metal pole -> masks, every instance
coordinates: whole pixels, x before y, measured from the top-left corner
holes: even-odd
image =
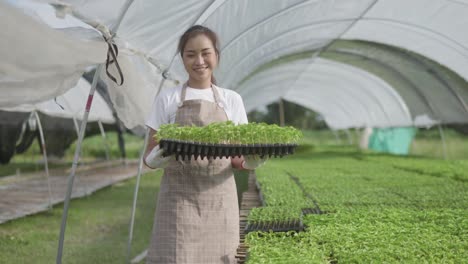
[[[353,144],[353,140],[350,131],[349,133],[349,129],[345,129],[345,132],[348,138],[348,142],[350,146],[351,145]]]
[[[39,130],[40,138],[42,149],[44,160],[44,164],[48,188],[49,199],[49,203],[48,207],[50,211],[52,208],[52,196],[49,171],[48,165],[48,161],[46,149],[45,141],[42,127],[40,119],[38,114],[36,110],[33,111],[35,118],[36,118]]]
[[[283,127],[285,126],[285,116],[284,107],[284,103],[282,98],[280,98],[279,101],[279,118],[280,126]]]
[[[129,237],[127,245],[127,262],[125,263],[131,263],[131,247],[133,236],[134,222],[137,203],[139,186],[143,167],[143,160],[146,150],[147,145],[149,140],[149,130],[150,129],[146,128],[144,143],[140,154],[138,172],[137,177],[134,194],[132,209],[130,226],[129,231]]]
[[[99,120],[98,119],[98,124],[101,134],[105,148],[105,152],[106,160],[109,161],[110,159],[109,148],[106,136],[104,129],[104,128],[101,121]]]
[[[59,240],[59,244],[57,256],[56,261],[57,264],[61,264],[62,262],[63,248],[66,225],[68,214],[69,204],[73,186],[76,170],[78,163],[81,151],[81,146],[84,136],[85,132],[90,109],[92,104],[93,97],[99,77],[101,73],[103,65],[102,64],[97,67],[88,97],[84,114],[81,124],[77,147],[75,150],[74,159],[72,165],[71,172],[68,178],[68,182],[66,195],[64,203],[64,210],[62,215],[62,219]]]
[[[77,136],[78,139],[79,136],[79,127],[78,122],[75,116],[73,116],[73,120]]]
[[[441,138],[442,144],[443,156],[445,160],[448,160],[447,149],[445,138],[445,137],[442,126],[439,122],[438,127],[438,128]]]
[[[331,130],[334,135],[335,135],[336,143],[339,145],[341,145],[341,140],[337,132],[338,131],[336,131],[332,129]]]
[[[68,183],[66,196],[64,204],[64,210],[62,215],[61,230],[60,229],[59,243],[56,261],[57,264],[61,264],[62,261],[64,238],[68,213],[69,203],[73,186],[74,178],[80,155],[81,148],[81,144],[84,137],[85,131],[90,109],[92,104],[93,96],[96,89],[97,83],[103,67],[103,64],[99,64],[96,70],[88,97],[84,114],[83,119],[81,125],[77,148],[76,148],[73,162],[71,172],[68,178]],[[113,28],[112,27],[112,32],[117,32],[121,22],[128,9],[133,2],[133,0],[127,0],[124,5],[118,17],[117,22]],[[99,31],[106,35],[107,32]]]

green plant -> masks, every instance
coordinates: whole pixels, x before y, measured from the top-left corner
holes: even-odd
[[[170,124],[162,125],[155,137],[157,141],[164,140],[178,140],[217,144],[272,144],[276,143],[283,144],[297,144],[302,137],[302,132],[292,127],[280,127],[276,125],[270,125],[263,123],[252,123],[239,125],[235,125],[231,120],[226,122],[216,122],[204,127],[188,126],[179,126],[176,124]]]
[[[253,210],[249,214],[248,221],[262,221],[291,218],[299,212],[291,209],[309,207],[312,197],[325,214],[310,214],[303,216],[304,232],[267,233],[263,232],[250,232],[246,237],[246,242],[249,246],[249,264],[264,263],[457,263],[464,263],[468,256],[467,245],[468,214],[467,209],[467,160],[451,161],[413,157],[395,157],[388,155],[365,154],[348,148],[329,147],[309,149],[298,155],[272,161],[255,172],[265,201],[265,207]],[[289,175],[295,176],[303,188],[302,191]]]

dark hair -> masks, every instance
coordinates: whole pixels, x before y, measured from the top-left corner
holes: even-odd
[[[194,25],[185,31],[183,35],[180,37],[178,47],[178,52],[180,53],[181,57],[183,57],[183,53],[188,40],[202,34],[209,38],[212,43],[219,62],[220,58],[219,47],[219,40],[216,33],[210,29],[204,26],[200,25]],[[216,80],[212,74],[211,78],[211,82],[216,85]]]

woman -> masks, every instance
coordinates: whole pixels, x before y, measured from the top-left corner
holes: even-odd
[[[236,263],[235,256],[239,241],[239,214],[237,192],[232,168],[253,170],[266,161],[257,157],[251,157],[176,161],[174,157],[162,157],[163,150],[159,149],[153,137],[161,124],[176,123],[183,126],[205,126],[213,122],[221,122],[229,120],[239,124],[247,123],[247,118],[242,99],[236,92],[216,86],[213,71],[218,65],[220,56],[217,35],[208,28],[198,25],[190,28],[181,36],[178,47],[185,69],[189,76],[188,81],[179,87],[163,90],[156,99],[147,125],[150,129],[150,140],[145,162],[149,168],[165,168],[160,188],[153,232],[147,259],[147,263],[198,263],[202,264],[217,263]]]

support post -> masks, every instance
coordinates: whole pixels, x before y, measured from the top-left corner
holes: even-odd
[[[284,103],[282,98],[280,98],[279,101],[279,118],[280,126],[283,127],[285,126],[285,122],[284,107]]]
[[[335,137],[337,145],[341,145],[342,143],[337,131],[332,129],[331,130]]]
[[[99,77],[101,73],[103,65],[102,64],[97,67],[93,80],[86,104],[86,106],[79,133],[78,142],[74,155],[74,159],[72,165],[71,172],[68,178],[67,182],[67,190],[65,199],[60,232],[58,250],[56,260],[56,264],[61,264],[62,262],[64,238],[67,220],[68,214],[69,204],[73,187],[73,184],[78,164],[81,151],[81,147],[85,132],[88,118],[90,110],[92,103],[93,97]]]
[[[101,134],[105,148],[105,151],[106,161],[109,161],[110,159],[109,147],[108,144],[104,128],[101,121],[99,120],[98,119],[98,124]]]
[[[447,148],[446,144],[445,137],[442,126],[439,122],[438,127],[438,128],[440,135],[442,144],[442,148],[443,156],[445,160],[448,160]]]
[[[44,160],[44,164],[48,188],[49,202],[48,207],[50,211],[52,208],[52,195],[51,188],[49,171],[48,164],[48,160],[47,156],[45,140],[43,131],[40,119],[38,114],[36,110],[35,109],[33,113],[34,115],[38,125],[42,150]]]
[[[133,236],[134,224],[135,215],[137,203],[139,186],[140,185],[140,181],[143,168],[143,161],[149,139],[149,130],[150,129],[146,128],[145,138],[144,140],[144,144],[141,151],[139,161],[138,172],[137,177],[134,194],[132,208],[131,218],[129,230],[129,236],[127,246],[127,262],[125,262],[131,264],[131,248]]]
[[[348,138],[348,144],[351,145],[353,144],[353,140],[350,131],[349,133],[349,129],[345,129],[345,132]]]

